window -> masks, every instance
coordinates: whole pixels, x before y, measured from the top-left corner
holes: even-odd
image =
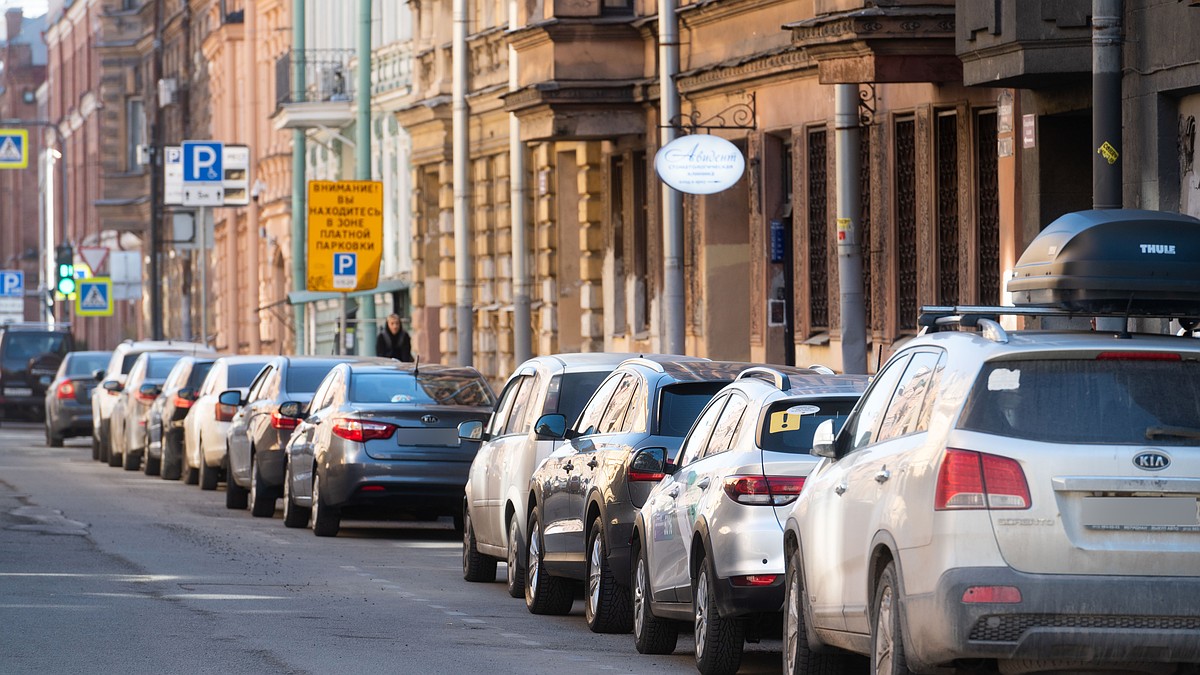
[[[228,379],[227,383],[227,387],[232,388],[238,388],[247,386],[252,382],[254,378],[263,368],[263,364],[259,363],[240,363],[229,366],[227,375]]]
[[[895,189],[897,266],[896,307],[899,328],[912,330],[916,328],[918,308],[917,303],[918,273],[917,218],[916,209],[917,197],[916,180],[915,119],[909,118],[895,122]]]
[[[725,386],[726,382],[705,382],[701,383],[674,384],[660,389],[660,402],[658,416],[658,435],[680,438],[685,436],[703,409],[717,392]]]
[[[627,374],[618,385],[614,392],[612,399],[597,427],[597,433],[616,433],[626,430],[623,424],[630,409],[630,403],[633,399],[635,391],[639,384],[640,378],[631,374]]]
[[[589,397],[593,394],[609,373],[600,371],[598,372],[568,373],[554,376],[549,383],[542,413],[545,414],[556,413],[564,415],[568,424],[573,424],[578,418]]]
[[[213,367],[213,361],[204,361],[193,364],[192,369],[188,376],[187,385],[194,388],[200,387]]]
[[[199,395],[203,396],[219,390],[218,387],[224,389],[225,373],[225,364],[223,363],[218,366],[214,365],[213,369],[209,372],[204,381]]]
[[[741,421],[748,406],[748,401],[741,394],[731,394],[725,407],[715,426],[710,439],[706,446],[702,456],[706,457],[723,452],[730,449]]]
[[[624,375],[623,373],[615,373],[604,381],[591,398],[580,417],[576,426],[576,430],[582,433],[591,433],[598,427],[601,417],[606,409],[614,391]]]
[[[182,357],[182,355],[164,355],[149,359],[147,366],[147,378],[158,379],[165,378],[174,366]]]
[[[937,236],[939,295],[939,305],[958,305],[960,300],[959,273],[959,215],[958,200],[959,196],[958,139],[957,116],[952,112],[943,112],[936,117]]]
[[[335,374],[329,374],[321,383],[317,389],[308,410],[313,412],[320,411],[329,405],[331,394],[331,390],[337,378]]]
[[[839,437],[845,445],[846,451],[852,451],[874,442],[874,432],[880,417],[891,399],[894,390],[910,359],[909,353],[892,360],[877,377],[864,396],[857,413],[848,423],[848,427]]]
[[[77,353],[69,360],[66,375],[71,376],[85,375],[90,374],[97,370],[105,368],[107,360],[105,354],[95,354]]]
[[[997,115],[994,109],[978,113],[976,117],[976,139],[975,158],[977,170],[977,199],[978,243],[977,247],[978,263],[977,283],[979,291],[979,303],[987,305],[997,305],[1000,301],[1001,280],[1000,275],[1000,253],[999,236],[1000,232],[997,136]]]
[[[359,372],[352,375],[349,388],[351,401],[365,403],[398,403],[426,405],[492,406],[493,400],[482,376],[466,376],[446,373],[429,375],[423,373],[415,376],[410,372],[392,371],[388,372]]]
[[[138,145],[147,145],[146,132],[146,124],[143,100],[139,98],[130,98],[127,102],[126,120],[127,130],[127,158],[126,171],[130,173],[136,172],[141,170],[138,160]]]
[[[248,391],[247,397],[247,401],[255,401],[265,397],[263,395],[266,381],[276,370],[273,365],[266,365],[259,373],[251,384]]]
[[[811,451],[816,428],[826,420],[833,420],[835,433],[842,427],[858,399],[847,398],[830,400],[822,399],[801,402],[783,401],[773,404],[768,410],[760,435],[760,445],[763,451],[806,455]]]
[[[519,395],[522,384],[531,378],[525,377],[518,377],[507,384],[501,395],[499,402],[492,415],[488,427],[488,433],[494,437],[502,435],[506,426],[514,402]]]
[[[728,400],[728,395],[712,401],[696,421],[694,426],[680,450],[676,463],[680,467],[685,466],[699,459],[702,453],[707,446],[710,435]]]
[[[924,413],[925,408],[930,405],[927,401],[927,393],[938,371],[939,357],[944,358],[944,354],[936,352],[921,352],[913,356],[898,384],[883,418],[876,440],[879,442],[908,434],[926,430],[929,416]]]
[[[314,392],[318,386],[335,364],[325,364],[312,366],[299,366],[293,365],[288,368],[286,378],[286,387],[289,393],[305,393]]]
[[[824,127],[808,131],[808,259],[810,286],[809,307],[809,326],[812,333],[829,329],[828,247],[827,206],[827,133]]]
[[[521,391],[515,396],[509,417],[505,427],[504,434],[521,434],[528,433],[535,420],[531,417],[533,409],[533,400],[539,390],[538,376],[523,377]]]

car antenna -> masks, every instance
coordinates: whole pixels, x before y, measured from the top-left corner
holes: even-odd
[[[414,376],[419,376],[419,361],[420,357],[418,353],[415,357],[414,366],[414,373],[413,371]]]

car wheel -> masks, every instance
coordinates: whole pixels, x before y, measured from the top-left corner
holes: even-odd
[[[106,444],[108,448],[107,459],[108,466],[116,468],[123,466],[123,458],[122,454],[117,452],[117,449],[111,438],[110,438]]]
[[[142,452],[133,452],[127,448],[122,454],[123,462],[123,467],[125,471],[136,471],[141,469]]]
[[[211,491],[217,488],[219,480],[219,472],[217,468],[208,465],[203,453],[202,446],[199,453],[199,485],[201,490],[207,491]]]
[[[873,606],[871,632],[871,672],[880,675],[907,675],[911,672],[908,668],[904,648],[902,628],[900,622],[901,610],[895,563],[889,562],[881,574],[877,585]]]
[[[148,431],[143,437],[143,456],[144,463],[143,467],[145,475],[150,476],[155,476],[159,475],[161,466],[161,457],[151,457],[149,451],[150,444]],[[161,441],[160,443],[160,454],[161,452]]]
[[[276,487],[266,487],[263,483],[256,455],[252,455],[250,471],[251,475],[251,483],[249,495],[249,503],[252,516],[263,518],[269,518],[274,516],[276,509]]]
[[[470,582],[490,582],[495,580],[497,567],[497,559],[481,554],[478,550],[472,521],[469,510],[464,504],[463,552],[462,557],[463,578]]]
[[[632,628],[633,618],[627,590],[619,585],[609,566],[601,519],[597,517],[593,522],[589,533],[586,566],[587,585],[585,599],[585,620],[593,633],[628,633]]]
[[[734,673],[739,669],[744,643],[743,625],[741,619],[721,616],[716,600],[715,579],[707,560],[701,560],[693,591],[695,655],[698,670],[707,675],[722,673]]]
[[[801,561],[799,547],[789,555],[785,579],[785,595],[783,637],[783,672],[787,675],[807,674],[812,675],[837,675],[848,671],[847,655],[839,653],[815,653],[809,647],[807,627],[809,616],[803,590]]]
[[[506,559],[507,567],[507,578],[506,583],[508,594],[514,598],[521,598],[524,594],[524,583],[525,571],[521,553],[523,549],[523,543],[521,539],[517,517],[515,513],[509,519],[507,553]]]
[[[92,459],[98,461],[100,460],[101,450],[101,446],[100,441],[95,434],[94,430],[91,439]]]
[[[340,528],[340,516],[335,507],[323,503],[320,489],[321,480],[315,469],[313,475],[312,500],[312,530],[316,536],[327,537],[336,536]]]
[[[294,502],[291,486],[293,478],[291,462],[286,465],[283,489],[283,518],[285,526],[291,528],[302,528],[308,525],[311,514],[311,509],[301,507]]]
[[[189,466],[183,469],[180,477],[183,482],[188,485],[197,485],[199,482],[199,468]]]
[[[248,491],[236,483],[232,476],[228,476],[226,486],[226,505],[227,509],[240,510],[246,509],[248,502]]]
[[[530,516],[527,528],[529,543],[526,555],[525,598],[527,608],[532,614],[553,615],[563,615],[570,612],[574,599],[574,590],[567,579],[551,576],[543,569],[544,555],[541,529],[538,515],[535,510]]]
[[[649,567],[644,547],[639,547],[637,551],[632,588],[633,616],[633,628],[636,650],[642,654],[664,655],[673,653],[677,645],[679,624],[675,621],[656,617],[652,612],[651,603],[652,593],[649,578]]]
[[[108,432],[109,428],[108,425],[102,424],[99,428],[99,434],[97,438],[99,446],[99,455],[98,460],[105,463],[108,463],[111,453],[111,445]]]
[[[63,447],[63,437],[54,435],[51,429],[49,422],[47,421],[45,428],[45,435],[46,445],[49,447]]]

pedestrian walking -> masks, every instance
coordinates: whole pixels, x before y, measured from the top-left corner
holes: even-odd
[[[376,343],[376,355],[380,357],[388,357],[407,362],[413,362],[410,335],[402,328],[401,317],[394,313],[387,317],[385,326],[378,335]]]

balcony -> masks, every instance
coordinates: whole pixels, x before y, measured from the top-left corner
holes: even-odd
[[[391,110],[411,94],[413,85],[412,70],[412,51],[409,43],[393,43],[377,49],[372,53],[371,82],[372,105]]]
[[[355,72],[353,66],[354,50],[309,50],[285,53],[276,62],[276,111],[273,122],[276,129],[317,128],[324,127],[337,128],[347,125],[354,120]],[[294,67],[298,60],[303,64],[305,85],[302,91],[293,80]]]

